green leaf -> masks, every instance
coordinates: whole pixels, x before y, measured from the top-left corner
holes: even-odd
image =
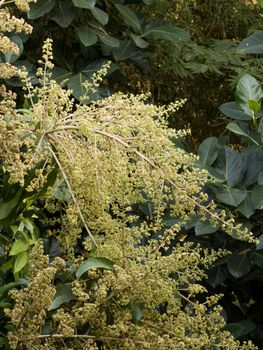
[[[97,42],[98,38],[95,32],[92,30],[87,26],[83,26],[76,29],[76,34],[77,32],[78,37],[85,47],[94,45]]]
[[[240,182],[241,179],[245,169],[244,162],[242,155],[231,148],[227,146],[225,146],[226,159],[225,176],[228,186],[233,187]]]
[[[250,271],[251,265],[250,257],[248,255],[244,254],[240,255],[234,254],[230,256],[227,261],[227,266],[229,271],[232,276],[236,278],[240,278],[244,276]]]
[[[157,24],[154,22],[148,26],[144,32],[143,31],[142,37],[149,37],[155,40],[161,39],[166,40],[173,42],[180,41],[188,41],[190,38],[189,33],[184,30],[184,29],[180,28],[167,24],[158,25],[158,21]]]
[[[95,4],[96,4],[96,0],[72,0],[73,4],[77,7],[81,8],[90,9],[94,8]]]
[[[236,123],[230,123],[228,124],[227,124],[226,128],[234,133],[238,135],[245,136],[243,137],[247,138],[257,145],[260,146],[260,144],[253,138],[248,134],[241,129]]]
[[[13,245],[12,245],[9,255],[14,256],[12,255],[16,255],[27,250],[29,246],[28,242],[25,242],[20,239],[17,239]]]
[[[78,280],[84,273],[91,269],[100,269],[113,270],[113,262],[107,258],[105,257],[99,257],[95,258],[90,258],[83,262],[79,267],[76,272],[76,276]]]
[[[29,19],[36,19],[48,13],[55,7],[56,3],[56,1],[54,0],[39,0],[35,3],[30,3],[30,10],[27,15]]]
[[[109,19],[109,15],[104,11],[98,8],[95,7],[91,9],[92,14],[98,21],[99,22],[103,25],[106,25],[108,23]]]
[[[14,273],[18,273],[20,271],[24,268],[28,261],[28,256],[26,252],[22,252],[20,253],[16,256],[16,257],[13,270]]]
[[[254,115],[257,115],[261,108],[261,104],[254,100],[249,100],[248,103],[249,108],[254,112]]]
[[[208,275],[208,283],[214,288],[215,288],[221,284],[228,276],[228,272],[226,268],[225,264],[219,264],[221,265],[214,266],[209,270]]]
[[[199,157],[200,161],[201,162],[206,165],[212,165],[215,161],[217,157],[218,153],[217,146],[217,138],[215,137],[209,137],[203,141],[199,147],[198,152]]]
[[[134,49],[134,47],[130,40],[128,41],[120,41],[119,47],[117,47],[113,48],[113,51],[112,51],[114,59],[117,61],[122,61],[127,59],[131,57],[133,53]]]
[[[256,31],[256,32],[246,38],[241,41],[237,48],[237,49],[243,53],[250,54],[262,54],[263,52],[263,31]]]
[[[228,102],[223,104],[222,104],[219,109],[223,114],[232,119],[241,120],[251,120],[252,118],[251,114],[247,114],[242,111],[238,106],[236,102]]]
[[[252,254],[253,264],[259,266],[261,268],[263,268],[263,255],[257,252],[253,252]]]
[[[252,201],[255,209],[263,209],[263,185],[257,185],[253,188],[252,193]]]
[[[62,304],[67,303],[72,300],[75,300],[76,298],[72,292],[70,286],[68,286],[70,285],[60,284],[56,286],[56,294],[51,304],[48,309],[49,311],[52,310],[59,308]]]
[[[245,198],[247,194],[246,190],[242,190],[233,188],[230,188],[226,186],[216,186],[214,185],[210,187],[212,187],[216,196],[217,200],[223,203],[228,205],[237,207]]]
[[[69,3],[59,3],[53,10],[51,14],[51,19],[55,21],[58,25],[64,28],[67,28],[72,22],[75,18],[76,14],[76,9]]]
[[[236,88],[236,94],[235,92],[236,101],[240,108],[247,114],[251,114],[251,110],[249,106],[249,100],[253,100],[259,104],[263,96],[263,91],[262,91],[260,83],[252,76],[248,74],[245,74],[239,81]]]
[[[249,320],[245,320],[235,323],[229,323],[225,326],[225,330],[229,331],[234,337],[235,338],[239,338],[244,336],[254,330],[256,327],[255,323]]]
[[[0,296],[1,296],[7,292],[11,289],[15,287],[17,287],[21,285],[27,286],[27,280],[23,279],[19,279],[14,282],[11,282],[2,286],[1,288],[0,286]]]
[[[144,48],[146,48],[149,44],[148,42],[142,39],[142,37],[137,35],[133,33],[130,33],[131,37],[133,40],[136,46],[143,49]]]
[[[119,47],[120,43],[118,42],[120,41],[112,37],[107,34],[99,32],[96,32],[100,39],[105,45],[110,47],[113,48]]]
[[[13,198],[8,201],[9,202],[4,202],[0,204],[0,220],[5,219],[19,203],[20,196],[21,194],[21,190],[20,190],[18,191],[17,191]]]
[[[220,223],[216,225],[214,225],[211,223],[207,221],[206,222],[202,221],[198,221],[195,227],[195,232],[197,236],[205,235],[208,234],[216,232],[219,228],[220,227]]]
[[[131,301],[130,306],[132,317],[132,322],[137,325],[139,324],[141,319],[142,319],[143,313],[144,304],[140,302],[132,302]]]
[[[255,211],[252,200],[251,195],[249,192],[246,197],[242,203],[238,206],[238,210],[247,218],[249,218],[253,215]]]
[[[52,79],[56,81],[57,83],[61,85],[62,83],[63,82],[69,79],[73,75],[72,72],[69,71],[61,67],[57,67],[55,66],[50,71],[52,74]]]
[[[261,170],[258,174],[257,181],[259,185],[263,185],[263,170]]]
[[[257,238],[259,242],[258,243],[256,247],[256,250],[262,250],[263,248],[263,234],[262,234]]]
[[[129,6],[119,4],[115,4],[115,6],[122,16],[125,23],[130,27],[137,33],[140,33],[141,31],[141,27],[139,19],[137,16],[137,14],[128,7]]]

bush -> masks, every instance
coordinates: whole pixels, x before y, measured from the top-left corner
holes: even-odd
[[[196,157],[183,151],[177,144],[186,131],[173,131],[167,127],[167,114],[180,108],[181,101],[160,108],[148,103],[148,95],[128,96],[118,93],[106,99],[93,102],[88,106],[73,103],[69,92],[52,80],[49,70],[53,68],[51,40],[47,40],[43,47],[42,67],[37,70],[38,84],[33,88],[26,70],[16,70],[8,65],[1,65],[8,75],[18,74],[25,85],[27,103],[23,109],[15,109],[15,95],[2,86],[0,111],[1,135],[1,194],[0,215],[1,233],[1,325],[1,345],[8,349],[80,349],[139,349],[255,349],[252,343],[241,345],[224,329],[225,323],[218,305],[218,296],[206,297],[206,291],[200,282],[205,276],[204,270],[218,258],[226,254],[222,251],[206,250],[185,242],[182,228],[191,214],[201,215],[204,221],[208,217],[213,225],[223,225],[230,235],[237,232],[249,241],[254,241],[250,233],[235,226],[232,219],[227,219],[224,212],[213,213],[214,203],[207,204],[207,197],[201,190],[207,180],[207,172],[194,167]],[[84,94],[80,100],[84,101],[96,89],[109,68],[109,64],[92,77],[92,82],[83,84]],[[14,18],[10,19],[8,6],[0,11],[7,19],[12,29],[31,29],[22,22]],[[2,36],[9,47],[3,46],[3,52],[16,52],[17,48]],[[150,215],[145,219],[136,211],[136,207]],[[16,1],[19,6],[28,2]],[[203,302],[197,300],[198,295],[202,296]]]

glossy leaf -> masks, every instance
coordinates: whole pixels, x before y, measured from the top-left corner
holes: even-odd
[[[109,15],[104,11],[96,7],[95,7],[91,9],[92,14],[98,21],[100,23],[103,25],[106,25],[108,23],[109,19]]]
[[[218,287],[221,283],[225,281],[225,280],[228,276],[228,272],[225,265],[227,264],[221,264],[219,265],[214,266],[209,270],[208,277],[208,283],[214,288]]]
[[[109,259],[105,257],[98,257],[94,258],[90,258],[83,262],[79,267],[76,272],[76,276],[78,280],[84,273],[85,273],[91,269],[101,269],[112,270],[113,268],[113,262]]]
[[[252,34],[246,38],[241,41],[237,48],[243,53],[250,54],[262,54],[263,52],[263,31],[256,31],[256,32]]]
[[[252,254],[253,264],[259,266],[261,268],[263,268],[263,255],[258,252],[253,252]]]
[[[136,13],[128,7],[129,6],[119,4],[115,4],[115,6],[122,16],[123,19],[127,26],[131,27],[136,33],[140,33],[141,31],[141,27],[139,19]]]
[[[29,246],[29,243],[27,242],[22,241],[21,239],[17,239],[12,246],[10,251],[9,255],[14,256],[12,255],[16,255],[27,250]]]
[[[244,276],[250,271],[251,265],[250,257],[246,254],[239,255],[235,254],[234,254],[230,256],[227,261],[227,266],[229,271],[232,276],[236,278],[240,278]]]
[[[201,162],[206,165],[212,165],[216,159],[218,154],[217,145],[217,139],[214,137],[209,137],[203,141],[199,147],[198,152],[199,157],[200,161]]]
[[[223,114],[232,119],[241,120],[251,120],[252,118],[251,114],[247,114],[242,111],[239,107],[236,102],[228,102],[223,104],[222,104],[219,109]]]
[[[56,1],[54,0],[39,0],[35,3],[30,3],[30,10],[27,15],[29,19],[34,20],[32,19],[36,19],[48,13],[55,7],[56,3]]]
[[[262,170],[258,173],[257,180],[257,181],[259,185],[263,185],[263,170]]]
[[[81,8],[90,9],[94,8],[95,4],[96,4],[96,0],[72,0],[73,4],[77,7]]]
[[[26,252],[22,252],[20,253],[16,256],[16,257],[14,265],[13,272],[16,273],[20,271],[24,268],[28,261],[28,256]]]
[[[51,19],[55,21],[58,25],[64,28],[66,28],[71,24],[74,19],[76,15],[76,9],[69,3],[59,3],[53,10],[51,14]]]
[[[78,37],[85,47],[94,45],[97,42],[98,38],[95,32],[92,30],[87,26],[83,26],[76,29],[76,34],[77,32]]]
[[[242,155],[231,148],[227,146],[225,146],[226,158],[225,177],[227,181],[228,186],[233,187],[240,182],[240,181],[245,170],[244,165],[244,163]]]
[[[69,285],[64,284],[60,284],[56,286],[56,293],[54,298],[51,304],[48,309],[49,311],[52,310],[59,308],[62,304],[67,303],[72,300],[75,300],[76,298],[74,294],[73,294]]]

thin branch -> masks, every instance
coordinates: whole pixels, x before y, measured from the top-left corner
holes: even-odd
[[[96,247],[98,247],[98,245],[93,236],[91,232],[86,223],[80,208],[78,204],[77,200],[74,194],[67,176],[57,156],[53,150],[52,147],[48,146],[48,148],[57,164],[66,183],[69,191],[78,213],[83,225],[87,232],[89,236],[93,242]]]

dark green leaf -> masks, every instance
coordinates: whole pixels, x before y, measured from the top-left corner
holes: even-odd
[[[83,262],[79,267],[76,272],[76,276],[78,280],[84,273],[91,269],[101,269],[112,270],[113,268],[113,262],[107,258],[105,257],[98,257],[96,258],[90,258]]]
[[[27,285],[27,280],[23,279],[19,279],[14,282],[11,282],[6,284],[1,287],[0,288],[0,296],[1,296],[7,292],[11,289],[22,285],[25,286]]]
[[[83,85],[84,81],[85,82],[90,80],[82,73],[78,73],[80,74],[75,75],[69,79],[67,85],[68,89],[72,90],[72,93],[74,97],[78,100],[80,100],[82,96],[83,98],[84,96],[83,103],[86,103],[84,104],[90,103],[101,98],[99,93],[100,91],[100,87],[97,92],[90,91],[86,91],[86,90]]]
[[[228,186],[233,187],[240,182],[241,179],[245,169],[244,167],[244,163],[242,155],[231,148],[227,146],[225,146],[226,158],[225,177],[227,181],[228,185]]]
[[[62,304],[67,303],[72,300],[76,299],[76,298],[73,294],[69,285],[61,284],[60,284],[56,286],[56,294],[51,304],[48,309],[49,311],[52,310],[59,308]]]
[[[49,71],[52,73],[52,79],[56,81],[58,84],[62,84],[63,81],[67,81],[73,75],[72,72],[69,71],[61,67],[56,67],[56,66]]]
[[[141,27],[139,19],[136,13],[128,7],[129,6],[119,4],[115,4],[115,6],[122,16],[125,23],[130,27],[137,33],[140,33],[141,31]]]
[[[207,221],[206,222],[202,221],[198,221],[195,227],[195,232],[197,236],[199,236],[216,232],[219,229],[220,225],[221,224],[214,225],[211,223]]]
[[[217,138],[215,137],[209,137],[203,141],[199,147],[198,152],[199,157],[201,162],[206,165],[212,165],[216,159],[217,157],[218,152],[217,147]]]
[[[228,331],[236,338],[239,338],[249,333],[255,329],[256,327],[256,326],[253,321],[248,320],[244,320],[236,323],[228,323],[225,328]]]
[[[188,32],[181,28],[176,27],[172,25],[166,24],[159,25],[158,22],[153,22],[146,28],[147,29],[143,32],[142,37],[149,37],[154,40],[163,39],[163,40],[167,40],[172,42],[181,41],[187,41],[191,38],[190,37]]]
[[[263,234],[262,234],[257,238],[259,242],[258,243],[256,247],[256,250],[262,250],[263,248]]]
[[[230,188],[226,186],[217,186],[213,185],[212,187],[214,191],[217,200],[223,203],[228,205],[237,207],[245,198],[247,194],[246,190],[242,190],[233,188]]]
[[[64,28],[66,28],[71,24],[74,19],[76,15],[76,9],[69,3],[59,3],[53,10],[51,14],[51,19],[53,20],[59,25]]]
[[[142,37],[133,33],[130,33],[131,37],[133,40],[136,46],[143,49],[144,48],[146,48],[149,44],[149,43],[141,38]]]
[[[210,269],[208,275],[208,283],[214,288],[215,288],[221,284],[228,276],[228,272],[225,265],[220,264],[220,265],[215,266]]]
[[[132,54],[134,50],[134,47],[130,40],[128,41],[119,41],[119,47],[114,47],[112,52],[113,54],[114,59],[117,61],[122,61],[128,59]]]
[[[263,52],[263,31],[257,31],[241,41],[237,48],[242,52],[248,54],[262,54]]]
[[[22,252],[20,253],[16,256],[16,257],[14,265],[13,272],[16,273],[20,271],[24,268],[28,261],[28,256],[26,252]]]
[[[74,5],[77,7],[81,8],[90,9],[94,8],[95,4],[96,4],[96,0],[72,0]]]
[[[242,203],[238,206],[238,210],[247,218],[249,218],[253,215],[255,211],[250,193],[248,193],[246,197]]]
[[[12,63],[16,61],[19,58],[23,51],[23,42],[20,36],[16,34],[14,36],[13,34],[10,38],[11,41],[16,44],[19,49],[19,53],[16,55],[17,54],[7,53],[3,53],[5,63]]]
[[[244,254],[240,255],[234,254],[230,256],[227,261],[227,266],[229,271],[232,276],[236,278],[240,278],[244,276],[250,271],[251,265],[250,257],[248,255]]]
[[[257,181],[259,185],[263,185],[263,170],[261,170],[258,174]]]
[[[255,209],[263,209],[263,185],[257,185],[253,188],[252,193],[252,201]]]
[[[51,11],[55,6],[56,5],[56,1],[54,0],[39,0],[35,3],[30,3],[30,10],[27,15],[29,19],[36,19]]]
[[[254,264],[260,267],[261,268],[263,268],[263,255],[257,252],[253,252],[252,254],[253,264]]]
[[[119,40],[116,39],[112,37],[107,34],[99,32],[96,32],[96,33],[99,37],[100,39],[105,45],[110,47],[113,48],[119,47],[119,44],[120,46]]]
[[[91,11],[93,15],[98,21],[99,22],[103,25],[106,25],[108,23],[109,19],[109,15],[104,11],[98,8],[95,7],[91,9]]]
[[[0,220],[5,219],[19,203],[20,196],[21,194],[21,190],[20,190],[16,192],[17,193],[13,196],[14,197],[7,202],[4,202],[0,204]]]
[[[251,120],[252,118],[251,114],[247,114],[242,111],[235,102],[229,102],[222,104],[219,109],[223,114],[232,119],[241,120]]]
[[[83,26],[76,29],[76,34],[77,32],[78,37],[85,47],[87,46],[91,46],[95,44],[97,42],[98,38],[95,32],[92,30],[87,26]]]

